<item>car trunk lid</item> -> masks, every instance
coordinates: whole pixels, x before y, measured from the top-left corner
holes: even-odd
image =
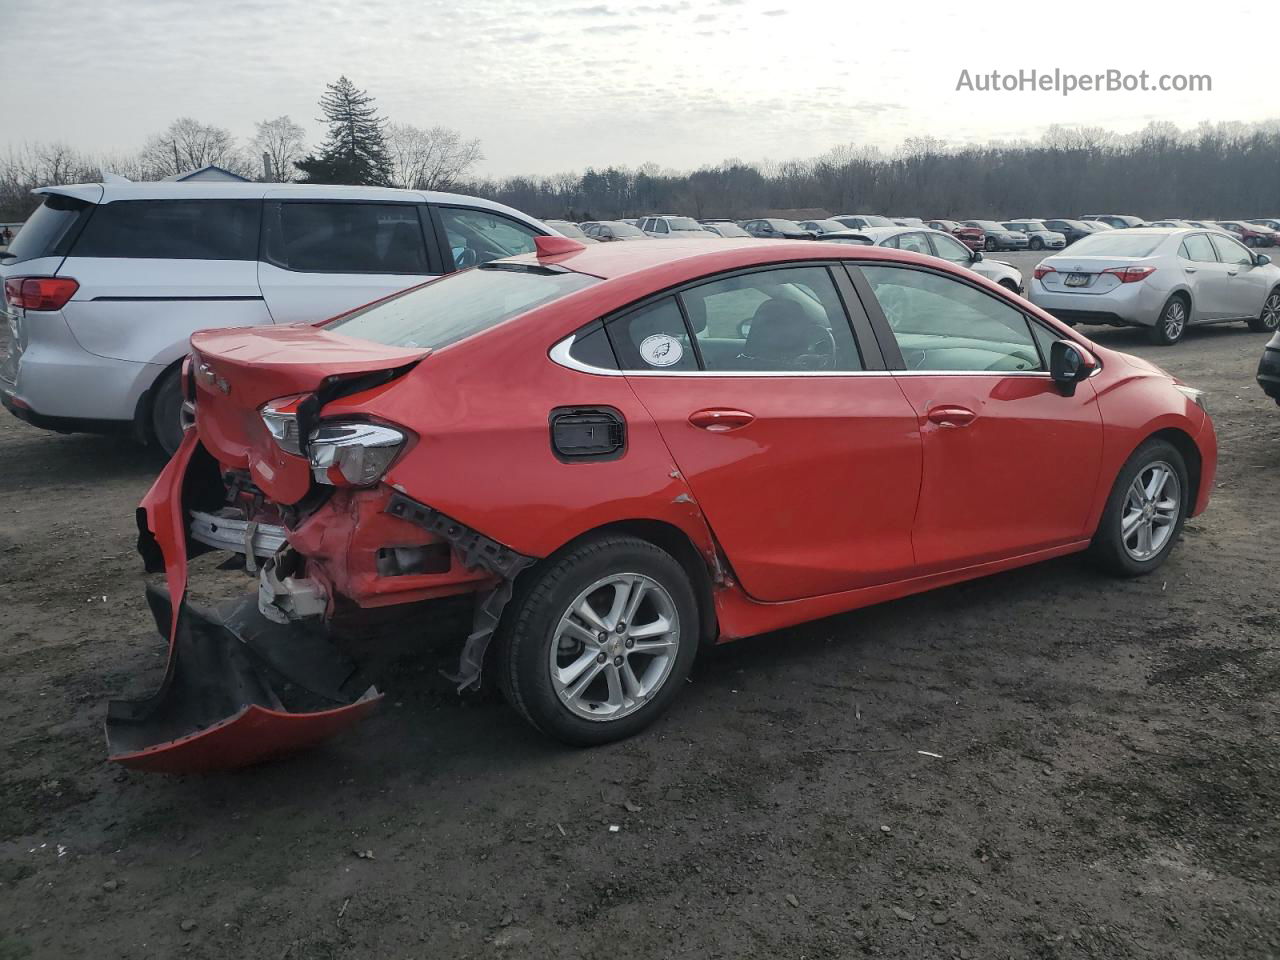
[[[292,396],[298,400],[288,408],[296,415],[299,434],[304,441],[324,404],[353,390],[386,382],[405,373],[429,354],[431,349],[390,346],[301,325],[201,331],[192,336],[191,378],[194,382],[197,427],[202,443],[223,466],[247,469],[256,485],[275,503],[292,504],[304,497],[310,487],[310,470],[305,456],[285,451],[272,435],[261,415],[264,404]]]

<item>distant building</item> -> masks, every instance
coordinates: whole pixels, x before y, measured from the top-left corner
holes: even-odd
[[[165,182],[209,181],[250,182],[248,178],[235,173],[213,164],[209,164],[198,168],[163,178]]]

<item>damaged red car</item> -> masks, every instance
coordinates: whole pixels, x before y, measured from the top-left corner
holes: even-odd
[[[185,379],[188,419],[184,441],[139,508],[140,549],[150,569],[166,572],[167,590],[151,590],[152,610],[171,647],[164,684],[149,700],[111,704],[106,730],[113,760],[154,771],[242,765],[328,735],[376,706],[377,690],[349,689],[352,665],[332,641],[327,623],[405,612],[405,630],[421,630],[422,601],[470,593],[476,614],[453,677],[461,689],[493,681],[513,708],[546,734],[574,744],[596,744],[635,734],[672,703],[701,648],[1082,550],[1118,576],[1145,575],[1167,559],[1185,519],[1206,509],[1216,466],[1216,437],[1201,394],[1143,360],[1104,348],[973,272],[904,251],[801,241],[582,245],[566,238],[538,238],[538,253],[490,263],[439,279],[320,324],[205,331],[194,336]],[[186,598],[188,558],[215,548],[244,554],[257,589],[206,610]]]

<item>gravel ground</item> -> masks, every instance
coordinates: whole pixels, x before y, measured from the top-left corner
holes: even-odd
[[[144,693],[158,682],[165,654],[144,606],[132,511],[159,465],[153,456],[113,439],[45,434],[5,416],[0,422],[0,547],[7,573],[0,595],[3,740],[0,744],[0,957],[384,958],[465,957],[933,957],[1252,958],[1280,956],[1280,770],[1276,756],[1280,627],[1272,551],[1280,534],[1273,498],[1280,461],[1280,412],[1252,383],[1263,338],[1237,327],[1193,330],[1177,348],[1150,348],[1138,331],[1092,331],[1102,343],[1151,357],[1210,393],[1223,453],[1214,501],[1156,577],[1117,583],[1074,557],[738,643],[704,656],[674,709],[641,737],[605,748],[571,751],[542,739],[499,701],[458,699],[436,671],[455,651],[463,624],[447,610],[418,635],[371,643],[370,671],[388,694],[386,710],[324,747],[240,774],[177,778],[130,774],[105,763],[101,727],[107,698]]]

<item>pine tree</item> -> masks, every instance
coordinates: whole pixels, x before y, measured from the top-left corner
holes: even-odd
[[[295,163],[303,173],[306,182],[327,184],[390,185],[391,167],[383,130],[386,121],[378,115],[373,99],[366,91],[360,90],[344,75],[335,83],[328,84],[319,104],[324,116],[319,120],[329,125],[328,135],[319,152]]]

